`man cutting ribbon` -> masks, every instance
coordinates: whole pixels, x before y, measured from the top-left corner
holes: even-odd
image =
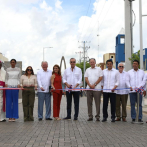
[[[75,113],[74,116],[74,120],[77,120],[78,119],[79,109],[79,92],[80,90],[78,89],[80,84],[81,84],[82,78],[82,73],[81,69],[74,65],[76,65],[76,59],[71,57],[70,62],[71,67],[67,68],[65,71],[63,75],[63,82],[66,86],[66,90],[67,104],[67,117],[64,118],[64,120],[70,120],[71,118],[72,100],[72,96],[73,94],[74,102]],[[73,88],[74,90],[71,89]],[[77,87],[77,91],[76,89]]]
[[[6,121],[5,105],[5,90],[0,90],[0,121],[2,122]],[[6,73],[4,69],[2,69],[2,61],[0,61],[0,88],[6,87],[5,86],[5,79]]]

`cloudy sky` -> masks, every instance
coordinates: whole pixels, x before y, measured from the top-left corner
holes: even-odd
[[[84,41],[91,42],[85,45],[91,47],[88,51],[88,56],[96,58],[98,62],[103,62],[103,53],[115,52],[115,38],[124,26],[124,0],[57,0],[0,0],[0,51],[9,59],[14,58],[18,61],[23,61],[23,70],[29,65],[33,66],[34,70],[41,69],[40,64],[43,59],[43,47],[54,47],[52,48],[45,48],[45,60],[49,62],[49,68],[52,69],[53,64],[60,64],[61,57],[64,56],[68,67],[69,65],[69,59],[74,56],[78,61],[80,56],[74,52],[82,51],[82,48],[77,48],[84,45],[80,42]],[[133,3],[133,9],[136,15],[136,20],[134,28],[134,53],[139,49],[139,10],[138,6],[139,4],[138,0]],[[143,36],[144,48],[147,48],[147,17],[143,17]],[[142,0],[143,6],[143,14],[147,14],[147,0]],[[99,52],[98,49],[98,41],[99,43]],[[99,34],[99,37],[96,35]]]

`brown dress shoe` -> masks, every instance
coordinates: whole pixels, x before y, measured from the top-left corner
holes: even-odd
[[[100,121],[100,119],[98,118],[96,118],[96,121]]]
[[[88,121],[93,121],[93,118],[89,118],[89,119],[86,120]]]
[[[122,121],[120,120],[122,119],[118,118],[114,121]]]
[[[123,122],[127,122],[126,118],[122,118]]]

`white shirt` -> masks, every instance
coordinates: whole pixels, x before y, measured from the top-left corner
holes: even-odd
[[[128,71],[129,76],[129,80],[127,81],[127,85],[128,89],[130,87],[134,88],[133,89],[137,87],[138,88],[142,86],[144,86],[144,89],[146,89],[144,85],[142,85],[143,83],[144,76],[145,74],[143,70],[139,69],[136,71],[133,69],[132,69]],[[136,92],[134,90],[132,91],[129,92],[131,93],[132,92]]]
[[[91,68],[91,67],[87,69],[86,70],[84,77],[87,77],[89,82],[91,85],[95,84],[95,83],[99,78],[103,76],[103,70],[102,72],[101,68],[97,67]],[[101,89],[101,82],[99,82],[95,87],[95,89]],[[87,88],[90,88],[88,84],[87,83]]]
[[[119,85],[119,74],[118,70],[117,70],[113,68],[110,70],[107,69],[103,70],[103,79],[101,83],[101,84],[103,87],[103,89],[113,89],[114,87]],[[103,92],[107,92],[111,93],[113,91],[109,90],[103,90]],[[115,92],[116,94],[116,91]]]
[[[6,75],[6,71],[5,70],[1,68],[0,71],[0,81],[6,82],[5,81]]]
[[[9,87],[16,87],[21,84],[20,83],[21,72],[20,68],[16,67],[15,68],[9,67],[11,68],[7,68],[6,71],[6,82],[5,82],[8,86]]]
[[[64,73],[63,76],[63,83],[66,83],[67,82],[70,86],[71,84],[73,89],[76,85],[77,84],[79,84],[80,86],[82,79],[82,73],[81,69],[75,66],[73,69],[73,72],[71,68],[67,68]],[[81,88],[79,86],[76,88]],[[79,90],[74,90],[77,91],[81,91]]]
[[[37,86],[37,79],[36,75],[30,75],[30,77],[26,76],[27,75],[22,75],[20,81],[20,85],[25,87],[25,86],[29,87],[34,86],[32,87]]]
[[[119,87],[118,85],[117,89],[126,88],[127,88],[127,84],[128,76],[129,76],[127,72],[123,71],[121,74],[119,71]],[[121,95],[126,94],[130,93],[129,92],[129,88],[127,91],[127,89],[125,90],[117,90],[116,93]]]
[[[39,72],[38,70],[37,76],[38,88],[38,92],[42,92],[47,93],[49,92],[49,86],[51,85],[51,81],[52,71],[47,69],[47,71],[44,71],[42,68]],[[41,86],[44,90],[44,91],[41,90]]]
[[[146,87],[147,76],[147,72],[144,76],[144,78],[141,84],[141,86]]]

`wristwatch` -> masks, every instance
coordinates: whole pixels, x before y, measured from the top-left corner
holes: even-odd
[[[98,84],[95,83],[94,85],[96,86]]]

